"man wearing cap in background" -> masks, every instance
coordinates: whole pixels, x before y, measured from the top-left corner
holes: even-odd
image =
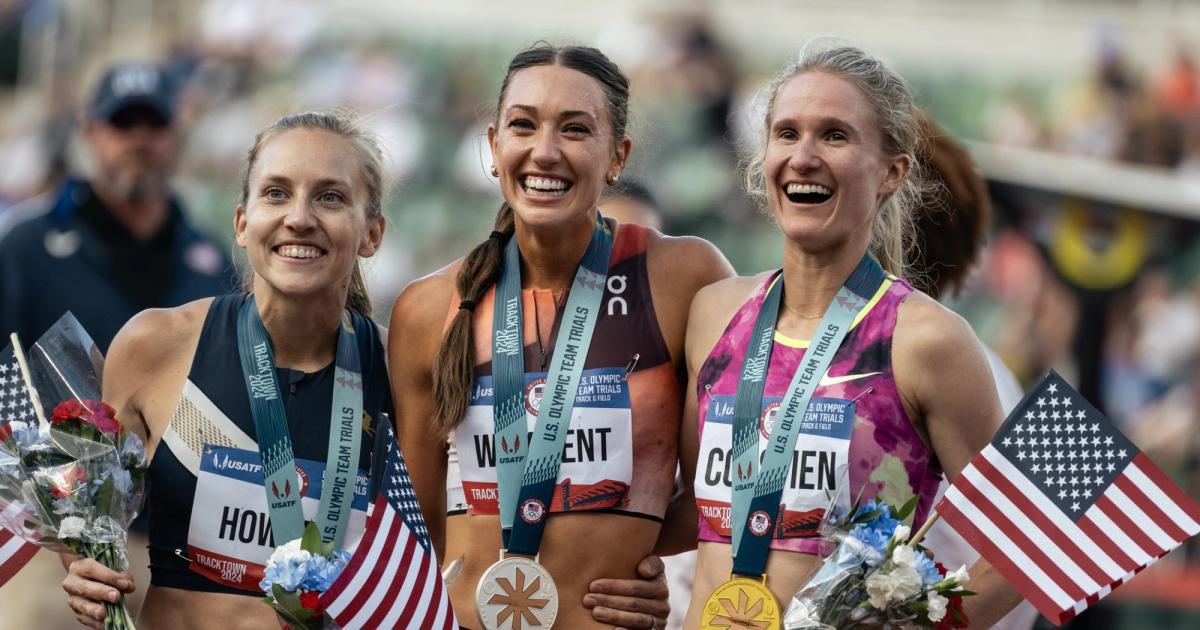
[[[232,266],[220,247],[188,225],[177,199],[172,195],[171,178],[181,152],[182,140],[175,116],[175,91],[168,76],[152,64],[125,64],[112,67],[102,77],[82,123],[81,135],[94,158],[95,170],[89,179],[68,178],[55,194],[16,206],[0,217],[0,333],[17,332],[26,343],[32,343],[66,311],[71,310],[104,352],[118,330],[132,316],[145,308],[174,306],[231,290],[235,285]]]
[[[0,216],[0,347],[7,343],[8,333],[15,331],[29,345],[70,309],[104,352],[118,330],[133,315],[146,308],[175,306],[200,298],[228,292],[236,286],[232,265],[220,246],[190,227],[172,190],[171,179],[183,145],[176,114],[174,85],[160,69],[146,64],[115,65],[104,74],[82,120],[81,135],[93,158],[94,168],[89,179],[69,178],[56,192],[16,205]],[[62,566],[56,554],[40,553],[0,591],[3,600],[28,602],[12,611],[11,627],[69,628],[79,626],[61,603]],[[130,568],[139,584],[148,584],[146,544],[136,525],[130,541]],[[131,610],[137,610],[144,590],[127,599]]]

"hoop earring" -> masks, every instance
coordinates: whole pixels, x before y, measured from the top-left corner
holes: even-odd
[[[492,164],[490,170],[492,176],[498,178],[499,174],[497,166],[494,164]]]

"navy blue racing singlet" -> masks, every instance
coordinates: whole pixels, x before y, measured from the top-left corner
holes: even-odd
[[[223,423],[231,423],[252,441],[256,436],[237,346],[237,320],[245,295],[228,295],[214,298],[206,317],[184,392],[150,464],[148,506],[151,583],[155,585],[192,591],[262,595],[222,585],[190,570],[186,556],[197,478],[195,470],[196,445],[221,442],[215,435]],[[314,373],[277,368],[277,377],[284,402],[295,458],[323,462],[327,457],[334,372],[332,360],[328,366]],[[378,413],[393,414],[382,341],[374,322],[354,312],[354,325],[359,346],[364,387],[364,418],[359,468],[369,472],[374,441],[373,426]]]

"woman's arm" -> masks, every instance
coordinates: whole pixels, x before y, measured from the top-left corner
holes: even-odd
[[[192,356],[192,352],[180,352],[181,348],[194,348],[199,329],[195,315],[196,309],[207,310],[207,299],[200,307],[193,303],[176,309],[143,311],[123,326],[110,346],[102,378],[102,399],[116,409],[116,416],[126,429],[139,435],[147,445],[148,457],[152,457],[154,447],[170,414],[161,411],[176,403],[170,391],[179,392]],[[62,583],[69,605],[80,623],[91,628],[103,628],[104,610],[102,601],[119,602],[120,592],[131,593],[137,589],[129,572],[116,572],[91,559],[61,552],[60,558],[68,573]]]
[[[659,237],[648,252],[648,265],[656,314],[681,380],[688,388],[683,393],[685,410],[681,418],[670,419],[680,423],[680,457],[688,450],[687,433],[695,433],[694,379],[688,362],[691,328],[691,313],[698,312],[692,300],[707,286],[733,275],[732,267],[717,248],[705,240],[692,237]],[[653,554],[639,563],[638,574],[642,579],[602,579],[593,581],[583,604],[592,610],[595,621],[626,627],[664,627],[670,611],[663,563]],[[696,547],[696,517],[691,485],[692,473],[684,466],[681,471],[683,492],[670,503],[654,552],[662,550],[669,555]],[[691,446],[693,471],[697,445]]]
[[[442,558],[445,547],[445,487],[447,471],[447,452],[445,438],[434,431],[432,424],[433,401],[432,394],[433,362],[440,344],[449,301],[452,294],[452,275],[447,269],[415,281],[405,288],[394,304],[390,321],[387,346],[397,436],[437,557]]]
[[[980,343],[966,321],[922,294],[913,294],[900,309],[894,338],[893,359],[897,385],[913,418],[923,418],[922,426],[943,468],[951,480],[989,443],[1003,420],[1003,414],[992,375]],[[972,627],[991,627],[1024,599],[987,561],[979,560],[970,569],[970,589],[979,594],[965,599],[964,606]]]

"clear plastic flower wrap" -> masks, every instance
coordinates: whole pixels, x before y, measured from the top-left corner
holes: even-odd
[[[111,406],[99,400],[103,357],[74,317],[68,313],[23,354],[14,343],[0,351],[0,435],[0,525],[26,540],[58,552],[68,552],[92,558],[119,572],[128,567],[126,534],[129,526],[140,510],[144,498],[147,458],[143,440],[120,425]],[[122,603],[106,605],[106,628],[134,628],[133,620]]]
[[[916,504],[915,498],[898,510],[872,499],[841,514],[834,506],[830,508],[819,532],[833,549],[819,569],[791,599],[783,623],[785,630],[821,630],[867,628],[908,628],[917,627],[946,629],[967,627],[967,619],[962,609],[962,597],[973,594],[961,588],[968,578],[965,567],[951,573],[934,561],[926,549],[909,541],[910,528],[902,522],[911,514]]]

